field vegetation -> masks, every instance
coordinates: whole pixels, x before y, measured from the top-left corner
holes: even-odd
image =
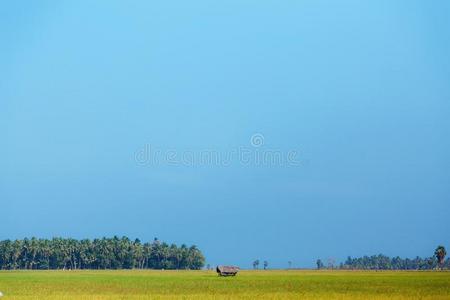
[[[96,271],[88,270],[60,271],[0,271],[0,289],[4,295],[3,299],[198,299],[359,299],[450,299],[450,272],[446,271],[303,271],[298,270],[268,271],[242,271],[235,277],[218,277],[214,271],[124,270],[112,270]]]

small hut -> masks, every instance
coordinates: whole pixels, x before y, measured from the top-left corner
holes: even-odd
[[[239,267],[233,266],[217,266],[216,268],[216,272],[217,272],[219,276],[235,276],[239,270]]]

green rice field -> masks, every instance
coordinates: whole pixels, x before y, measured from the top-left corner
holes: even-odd
[[[235,277],[218,277],[214,271],[156,271],[122,270],[120,271],[0,271],[0,290],[3,294],[2,300],[11,299],[450,299],[450,272],[388,271],[306,271],[302,270],[264,271],[242,271]]]

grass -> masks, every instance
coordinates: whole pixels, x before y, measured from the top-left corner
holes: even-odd
[[[151,271],[122,271],[0,271],[0,290],[4,295],[2,299],[197,299],[338,299],[450,299],[450,272],[360,271],[242,271],[235,277],[220,278],[212,271]]]

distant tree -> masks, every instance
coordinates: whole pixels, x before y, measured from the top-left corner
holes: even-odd
[[[210,270],[211,268],[210,264],[208,263],[206,266],[207,270]]]
[[[253,262],[253,267],[254,269],[258,269],[259,265],[259,263],[260,263],[258,259]]]
[[[328,258],[328,268],[330,269],[334,269],[335,259],[333,258]]]
[[[427,259],[427,264],[429,269],[433,269],[433,264],[434,266],[435,261],[434,257],[431,257]]]
[[[322,259],[319,259],[316,261],[317,269],[321,270],[319,269],[323,269],[324,265],[322,261],[320,260]]]
[[[264,270],[266,270],[268,266],[268,262],[266,259],[263,263]]]
[[[439,245],[436,249],[434,253],[438,261],[438,264],[441,270],[444,264],[446,253],[447,255],[445,247],[441,245]]]

